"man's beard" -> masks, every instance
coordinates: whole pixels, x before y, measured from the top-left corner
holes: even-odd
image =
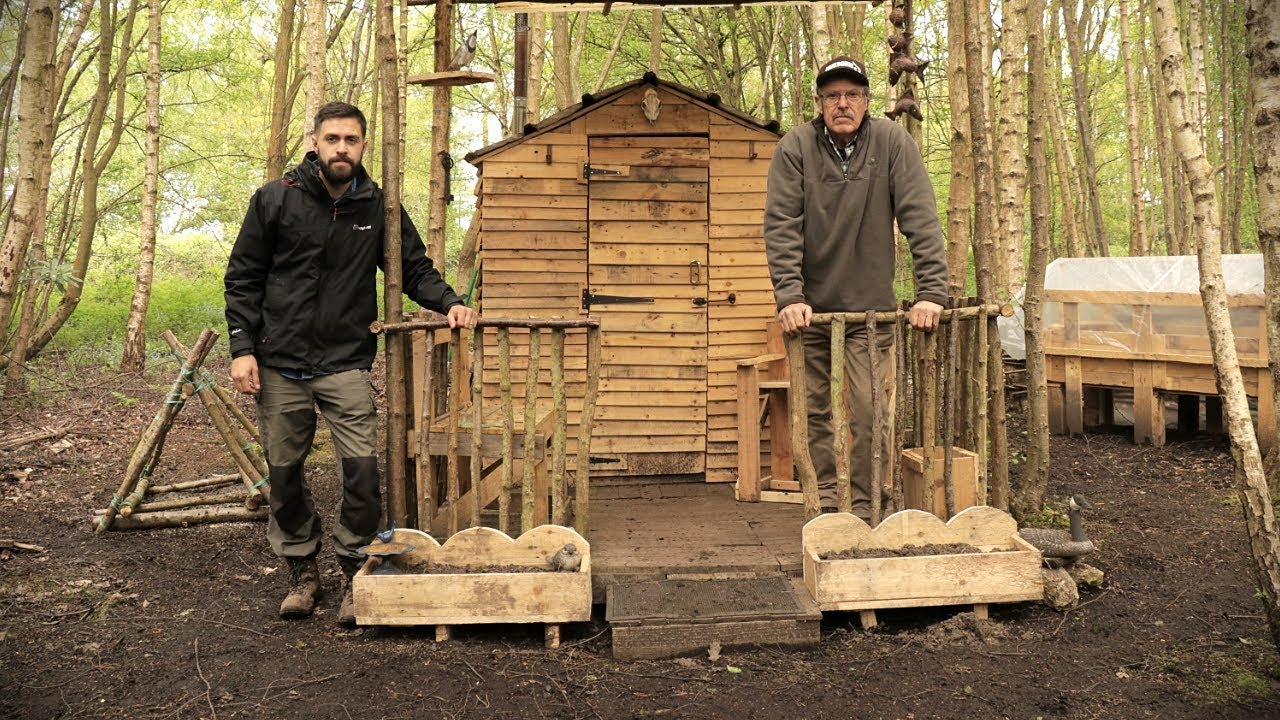
[[[321,172],[324,178],[330,183],[336,185],[347,183],[353,178],[357,169],[361,165],[357,162],[354,163],[348,160],[341,161],[347,164],[346,170],[339,170],[334,167],[332,163],[340,161],[337,159],[319,163]]]

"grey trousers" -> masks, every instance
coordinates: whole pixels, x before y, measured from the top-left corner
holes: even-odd
[[[891,324],[878,327],[876,342],[879,352],[877,369],[881,379],[881,480],[873,483],[872,472],[872,431],[871,378],[866,326],[846,328],[845,367],[848,428],[852,435],[850,474],[853,513],[866,521],[871,517],[871,489],[877,485],[884,499],[884,480],[896,459],[890,457],[891,437],[895,395],[894,338]],[[823,508],[835,508],[838,502],[831,404],[830,375],[831,362],[830,325],[805,327],[804,336],[810,453],[816,470],[820,500]]]
[[[333,526],[332,534],[338,559],[349,563],[361,559],[356,550],[372,541],[382,515],[377,458],[377,418],[368,371],[354,370],[301,381],[288,379],[270,368],[260,368],[261,391],[258,397],[258,421],[269,472],[271,509],[267,535],[273,551],[280,557],[310,557],[318,553],[322,526],[312,495],[304,479],[304,463],[315,435],[317,405],[329,426],[340,465],[343,491],[339,515]]]

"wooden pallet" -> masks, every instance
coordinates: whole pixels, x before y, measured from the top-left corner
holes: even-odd
[[[608,588],[607,619],[611,625],[614,657],[621,659],[659,659],[705,651],[715,642],[725,648],[738,646],[771,645],[802,647],[816,645],[820,638],[821,613],[799,581],[778,575],[770,577],[708,580],[669,580],[616,584]]]

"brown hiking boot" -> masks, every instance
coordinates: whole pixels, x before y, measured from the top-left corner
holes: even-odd
[[[280,605],[279,614],[281,618],[303,618],[311,615],[320,589],[319,573],[315,557],[307,558],[288,558],[290,574],[290,590]]]
[[[353,577],[359,569],[358,561],[346,558],[339,558],[339,562],[342,572],[343,579],[342,590],[342,598],[337,615],[337,623],[346,626],[354,626],[356,622],[353,594]]]

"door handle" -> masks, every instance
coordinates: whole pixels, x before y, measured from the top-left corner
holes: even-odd
[[[697,286],[702,284],[702,264],[698,259],[690,262],[689,266],[690,270],[690,286]]]

